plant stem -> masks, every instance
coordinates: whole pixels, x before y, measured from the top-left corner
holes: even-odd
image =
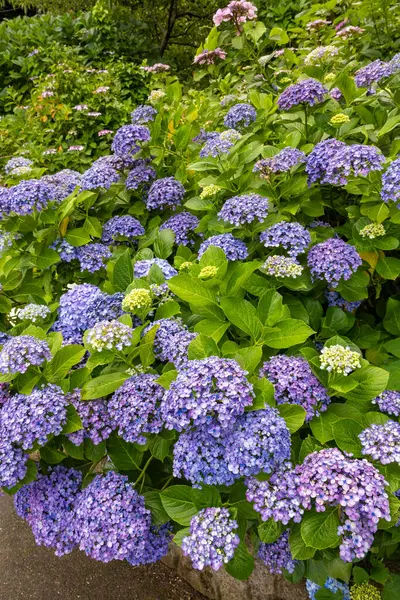
[[[138,478],[137,479],[134,483],[135,486],[143,479],[147,469],[149,465],[153,458],[152,456],[151,456],[146,463]],[[141,490],[143,486],[143,484],[142,483]]]
[[[305,137],[307,143],[308,141],[308,119],[307,106],[308,105],[304,104],[304,108],[305,122]]]

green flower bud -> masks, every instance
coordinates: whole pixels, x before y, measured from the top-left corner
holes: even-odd
[[[151,292],[147,289],[143,288],[134,289],[128,293],[125,297],[122,302],[122,306],[123,310],[128,311],[134,313],[140,310],[144,310],[149,311],[152,305],[152,296]]]

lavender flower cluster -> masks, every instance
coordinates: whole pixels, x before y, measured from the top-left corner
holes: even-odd
[[[235,105],[230,108],[224,119],[224,124],[226,128],[233,129],[240,129],[248,127],[251,123],[255,121],[257,117],[257,113],[255,109],[252,105],[244,103],[240,103]]]
[[[164,259],[153,258],[153,259],[142,260],[138,261],[134,264],[134,277],[139,278],[146,277],[149,273],[152,266],[155,265],[160,268],[165,279],[169,279],[179,273]]]
[[[356,249],[351,245],[338,238],[330,238],[325,241],[317,244],[309,251],[307,258],[308,265],[312,276],[314,280],[320,280],[324,281],[333,288],[337,287],[341,279],[346,281],[354,274],[361,265],[362,261]]]
[[[306,421],[311,420],[314,416],[318,416],[327,409],[330,402],[330,398],[325,389],[312,372],[308,363],[304,358],[291,356],[278,355],[272,357],[262,365],[259,375],[261,377],[267,377],[270,382],[274,384],[274,396],[277,404],[287,403],[300,405],[306,410]]]
[[[9,188],[3,188],[0,197],[0,212],[5,215],[12,213],[23,216],[45,209],[49,203],[55,200],[57,195],[55,186],[40,180],[33,179],[29,180],[22,180],[16,185]]]
[[[128,190],[137,190],[140,186],[147,187],[157,176],[155,169],[150,165],[148,159],[137,159],[132,166],[125,181],[125,185]]]
[[[248,252],[246,244],[242,240],[235,238],[232,234],[228,233],[226,234],[216,235],[210,237],[201,244],[198,253],[199,259],[210,246],[215,246],[221,248],[229,261],[244,260],[248,257]]]
[[[324,101],[325,96],[328,92],[327,88],[315,79],[311,78],[301,81],[286,88],[278,98],[277,103],[280,110],[290,110],[291,108],[300,104],[307,104],[311,106]]]
[[[210,422],[213,416],[221,429],[229,428],[236,418],[242,414],[246,406],[250,406],[253,402],[254,394],[252,387],[246,377],[246,372],[242,370],[236,361],[232,359],[225,359],[212,356],[204,359],[190,361],[190,365],[181,369],[163,399],[161,409],[166,428],[181,431],[192,425],[200,425]]]
[[[266,247],[283,247],[291,257],[295,258],[300,254],[305,252],[311,242],[311,236],[307,229],[299,223],[291,223],[283,221],[268,228],[260,234],[260,240],[264,245]]]
[[[41,305],[30,303],[18,311],[18,318],[21,320],[25,320],[30,321],[34,323],[45,320],[51,313],[51,311],[49,307],[45,305]]]
[[[99,243],[91,243],[79,247],[76,251],[76,256],[80,264],[80,271],[85,271],[86,270],[93,273],[102,269],[105,265],[104,261],[111,258],[112,254],[106,245]]]
[[[117,170],[106,161],[95,161],[91,167],[83,173],[81,181],[81,188],[84,190],[94,190],[100,188],[109,189],[111,185],[118,182],[120,178],[120,175]]]
[[[384,202],[388,202],[391,200],[397,202],[397,206],[400,207],[400,158],[397,158],[390,164],[387,170],[383,173],[382,178],[382,182],[381,197]]]
[[[322,587],[309,579],[306,580],[306,587],[310,600],[317,600],[315,595],[320,589],[324,588],[333,594],[340,593],[342,594],[342,600],[353,600],[350,595],[350,591],[347,584],[336,579],[329,576]]]
[[[196,216],[188,212],[182,212],[171,217],[161,225],[160,230],[168,229],[172,230],[175,235],[175,243],[178,245],[191,245],[195,242],[190,237],[198,226],[200,221]]]
[[[216,508],[210,507],[202,510],[195,516],[191,519],[189,535],[182,540],[182,550],[185,555],[190,557],[194,568],[200,570],[209,565],[214,571],[219,569],[225,564],[230,561],[240,540],[237,534],[238,526],[237,522],[232,519],[228,509],[224,508]]]
[[[362,301],[346,301],[338,292],[332,291],[325,291],[325,295],[327,299],[329,307],[338,307],[348,312],[353,312],[361,305]]]
[[[390,521],[389,501],[385,488],[387,482],[374,466],[367,461],[347,458],[336,448],[330,448],[309,454],[301,465],[297,465],[293,470],[282,471],[272,475],[269,481],[260,481],[250,478],[247,483],[247,500],[254,503],[256,510],[260,513],[263,520],[273,519],[286,524],[292,519],[296,522],[300,522],[304,511],[315,507],[316,512],[324,512],[328,507],[341,506],[341,523],[337,533],[343,537],[339,548],[341,559],[348,563],[357,558],[363,558],[371,546],[380,518]]]
[[[109,402],[106,402],[102,399],[81,401],[81,389],[76,389],[67,395],[68,403],[74,406],[82,422],[83,429],[79,430],[68,435],[69,440],[74,444],[78,446],[86,439],[90,439],[95,446],[109,438],[115,426],[109,410]]]
[[[362,454],[371,456],[373,460],[376,460],[385,465],[393,462],[399,464],[400,462],[400,423],[389,419],[384,425],[373,424],[358,435],[362,446]]]
[[[145,125],[135,125],[125,125],[118,129],[114,137],[111,148],[116,155],[128,155],[135,154],[139,151],[141,142],[146,142],[150,140],[150,131]]]
[[[53,359],[47,342],[29,335],[22,335],[11,338],[5,342],[0,352],[0,372],[4,374],[19,373],[25,373],[31,365],[38,366],[44,362]]]
[[[274,542],[269,544],[261,543],[258,552],[258,556],[267,567],[270,573],[282,574],[285,569],[292,574],[299,561],[294,560],[291,553],[289,542],[289,530],[287,530]]]
[[[296,148],[286,147],[273,157],[271,158],[262,159],[256,162],[252,171],[259,173],[262,178],[269,180],[272,173],[282,173],[290,171],[294,167],[306,162],[306,155],[301,151]]]
[[[128,240],[132,240],[145,234],[145,230],[141,223],[135,218],[130,215],[126,215],[122,216],[116,216],[111,218],[104,224],[102,232],[102,243],[109,245],[114,244],[126,239]]]
[[[263,222],[266,218],[271,207],[269,199],[254,193],[250,193],[232,197],[225,202],[218,214],[218,218],[227,223],[237,226],[243,225],[247,223],[251,223],[256,220]]]
[[[150,374],[142,374],[132,377],[124,382],[120,388],[114,393],[111,399],[108,403],[108,410],[113,422],[118,429],[118,435],[127,442],[135,442],[143,445],[146,441],[145,433],[159,433],[163,427],[163,423],[160,407],[163,395],[165,390],[156,382],[157,376]]]
[[[157,113],[156,109],[150,105],[139,105],[131,114],[131,119],[133,124],[135,125],[139,124],[140,125],[147,123],[154,120]]]
[[[392,390],[387,390],[371,401],[372,403],[378,405],[380,411],[397,417],[400,416],[400,392]]]
[[[143,331],[143,336],[155,326],[157,326],[157,329],[154,340],[154,352],[156,357],[163,362],[171,362],[178,368],[186,366],[188,361],[188,347],[191,341],[195,338],[197,334],[188,331],[187,327],[182,324],[182,322],[176,319],[169,318],[157,320],[147,326]]]
[[[168,208],[175,209],[180,206],[186,192],[184,186],[177,180],[173,177],[166,177],[155,181],[150,188],[149,192],[146,199],[146,206],[148,210],[163,209]]]
[[[221,133],[214,132],[206,135],[205,143],[199,154],[200,158],[205,158],[210,156],[216,158],[223,154],[228,154],[230,150],[241,137],[240,133],[233,129],[230,129]]]

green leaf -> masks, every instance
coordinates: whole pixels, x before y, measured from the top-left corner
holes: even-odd
[[[381,137],[385,135],[391,131],[400,124],[400,116],[395,116],[388,118],[384,125],[383,126],[380,130],[377,137]]]
[[[82,429],[83,427],[82,421],[73,405],[68,405],[66,410],[67,416],[67,421],[63,428],[62,433],[65,434],[69,434],[77,431]]]
[[[255,308],[251,303],[243,299],[236,297],[221,298],[221,306],[227,318],[237,327],[252,337],[256,341],[260,340],[262,333],[262,325]]]
[[[112,278],[115,288],[119,291],[124,292],[128,286],[132,283],[133,279],[133,267],[129,249],[128,249],[115,261]]]
[[[200,305],[213,304],[217,304],[217,299],[215,293],[204,284],[203,283],[187,274],[182,274],[171,278],[168,282],[169,287],[173,293],[183,300],[195,306]]]
[[[273,289],[269,289],[260,298],[257,309],[258,314],[263,324],[272,327],[278,322],[291,317],[289,307],[283,304],[283,299],[281,295]]]
[[[389,581],[385,583],[384,588],[382,592],[382,600],[398,600],[400,596],[400,575],[394,574],[392,573]]]
[[[73,246],[77,247],[82,246],[91,242],[91,237],[89,233],[83,228],[78,228],[68,231],[66,236],[66,240]]]
[[[174,440],[172,438],[168,439],[164,438],[158,435],[149,440],[149,448],[151,453],[153,457],[160,461],[164,461],[169,452],[170,447]]]
[[[155,320],[161,320],[159,319],[169,318],[175,315],[180,313],[181,309],[179,304],[173,300],[169,300],[159,305],[156,311]]]
[[[387,302],[386,310],[386,314],[383,320],[383,325],[386,330],[387,331],[392,334],[398,336],[400,335],[400,301],[396,300],[393,298],[389,298]]]
[[[58,464],[63,461],[66,457],[66,455],[55,447],[55,445],[50,443],[40,449],[40,456],[42,460],[51,465]]]
[[[58,350],[52,361],[48,364],[45,370],[45,374],[49,381],[54,382],[64,378],[69,372],[73,366],[79,363],[85,354],[85,349],[79,345],[67,345]]]
[[[305,513],[301,523],[301,535],[306,545],[320,550],[337,546],[340,540],[337,530],[340,524],[340,521],[337,508],[332,508],[321,512],[317,512],[313,510]]]
[[[63,440],[63,448],[66,453],[73,458],[77,460],[84,460],[84,445],[83,443],[78,446],[76,445],[66,437]]]
[[[188,349],[188,356],[190,360],[200,359],[205,358],[211,356],[219,356],[219,350],[217,345],[213,339],[203,334],[198,334],[190,343]]]
[[[99,461],[105,457],[107,450],[105,441],[99,444],[95,445],[89,437],[84,440],[84,454],[87,459],[95,463]]]
[[[166,259],[172,254],[173,248],[175,241],[175,235],[171,229],[165,229],[158,232],[157,236],[154,243],[154,250],[156,257],[162,259]]]
[[[162,504],[164,509],[170,518],[181,525],[186,526],[190,525],[191,518],[198,512],[193,499],[193,491],[191,487],[182,485],[176,485],[168,488],[160,493]]]
[[[249,347],[242,348],[235,353],[233,357],[240,365],[243,369],[249,373],[253,373],[257,366],[260,362],[262,358],[262,346],[251,346]]]
[[[232,576],[237,579],[242,580],[247,580],[253,571],[254,569],[254,559],[248,550],[244,542],[242,540],[236,548],[233,558],[225,565],[225,570]]]
[[[226,256],[222,249],[218,247],[214,246],[210,246],[201,257],[199,262],[201,269],[208,266],[215,266],[218,270],[217,276],[220,280],[225,274],[227,269],[228,263]]]
[[[194,328],[194,331],[201,333],[211,338],[218,343],[223,336],[230,325],[230,323],[225,321],[220,321],[213,319],[204,319],[197,323]]]
[[[302,442],[300,449],[298,461],[300,465],[308,455],[315,451],[321,450],[322,447],[313,436],[308,435]]]
[[[261,542],[269,544],[275,542],[280,536],[282,532],[282,526],[271,518],[267,521],[258,526],[258,534]]]
[[[400,260],[396,258],[384,256],[380,258],[376,266],[376,270],[380,276],[386,278],[384,279],[394,280],[398,278],[400,274]]]
[[[174,535],[173,540],[174,543],[181,547],[183,539],[191,534],[190,533],[190,527],[186,527],[181,529]]]
[[[316,551],[314,548],[306,546],[301,535],[300,524],[295,524],[290,528],[289,543],[290,547],[293,558],[299,560],[307,560],[313,557]]]
[[[280,414],[284,419],[289,430],[291,434],[292,433],[296,432],[303,424],[305,420],[306,412],[304,408],[298,405],[292,404],[282,404],[277,407]]]
[[[383,392],[386,388],[389,378],[389,373],[385,370],[381,368],[370,365],[356,370],[348,376],[349,380],[354,381],[358,383],[357,387],[347,392],[345,395],[348,401],[361,409],[374,398]]]
[[[277,27],[273,27],[270,32],[269,34],[269,38],[274,41],[278,43],[280,45],[284,45],[288,43],[289,42],[289,38],[286,32],[286,31],[281,28]]]
[[[340,419],[332,424],[333,434],[338,447],[343,451],[352,453],[356,457],[362,457],[362,447],[358,435],[363,431],[364,427],[356,421],[349,419]]]
[[[151,512],[152,517],[152,521],[158,524],[163,524],[169,522],[169,517],[163,508],[159,492],[155,490],[151,490],[144,493],[145,505]]]
[[[295,319],[286,319],[281,321],[273,328],[268,328],[266,329],[263,337],[265,344],[272,348],[278,349],[287,348],[305,342],[307,338],[315,332],[303,321]]]
[[[119,470],[123,471],[138,470],[140,467],[143,457],[143,453],[139,451],[134,443],[127,442],[116,435],[112,435],[107,442],[107,451],[110,458],[114,464]]]
[[[178,373],[176,370],[172,369],[168,371],[167,371],[160,376],[156,381],[157,383],[166,389],[170,389],[169,388],[171,384],[176,378]]]
[[[121,386],[124,381],[129,378],[129,374],[118,372],[99,376],[88,381],[82,388],[82,400],[90,400],[100,398],[108,395],[112,393]]]

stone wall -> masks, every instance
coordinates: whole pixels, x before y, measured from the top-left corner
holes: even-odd
[[[247,581],[240,581],[233,578],[223,569],[217,572],[207,569],[199,571],[193,569],[189,559],[184,557],[179,547],[172,543],[168,556],[164,558],[163,562],[173,569],[194,588],[210,600],[307,600],[308,596],[303,583],[294,585],[285,580],[283,576],[269,574],[265,567],[260,561],[256,561],[255,569]]]

